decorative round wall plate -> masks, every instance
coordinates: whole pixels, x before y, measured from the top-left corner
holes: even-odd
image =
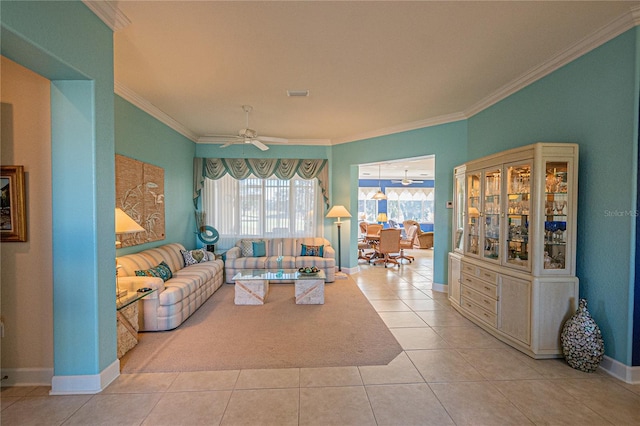
[[[196,234],[202,243],[209,244],[215,244],[219,239],[219,235],[218,231],[214,228],[210,226],[205,226],[200,228],[200,231]]]

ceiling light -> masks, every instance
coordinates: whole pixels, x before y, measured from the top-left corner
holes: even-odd
[[[381,166],[379,163],[379,189],[372,197],[372,199],[377,200],[386,200],[387,198],[386,194],[381,190]]]
[[[287,90],[287,96],[290,97],[308,97],[309,95],[309,90]]]

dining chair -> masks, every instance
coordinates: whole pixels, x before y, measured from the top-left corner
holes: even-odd
[[[359,223],[360,234],[363,235],[365,235],[367,232],[367,228],[369,224],[368,223],[363,221]]]
[[[368,238],[375,239],[379,238],[380,232],[383,228],[383,225],[377,224],[368,224],[365,235],[365,239]]]
[[[370,262],[374,259],[378,257],[377,247],[379,242],[379,234],[383,227],[383,226],[379,224],[375,224],[371,223],[366,225],[366,232],[364,235],[363,239],[358,241],[358,260],[362,259]],[[373,251],[365,253],[365,249],[370,249]]]
[[[384,229],[380,231],[379,243],[377,250],[378,254],[382,257],[374,261],[374,265],[380,263],[384,263],[385,268],[391,263],[399,266],[400,264],[392,254],[400,252],[400,237],[401,233],[400,229]]]
[[[407,229],[405,230],[406,234],[406,238],[402,238],[400,241],[400,254],[396,258],[397,260],[404,259],[408,260],[410,264],[414,260],[414,256],[406,255],[404,251],[406,249],[412,249],[414,246],[414,242],[416,237],[417,231],[417,225],[412,225]]]

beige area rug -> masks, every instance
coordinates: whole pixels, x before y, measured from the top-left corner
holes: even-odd
[[[175,330],[163,332],[147,332],[139,334],[140,342],[120,360],[122,373],[155,372],[172,372],[239,369],[380,365],[389,364],[403,349],[352,279],[348,278],[325,285],[325,305],[295,305],[293,284],[271,284],[266,304],[255,306],[238,306],[234,304],[234,285],[224,284],[191,317]]]

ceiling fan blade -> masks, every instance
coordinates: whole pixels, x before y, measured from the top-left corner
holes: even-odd
[[[228,142],[220,146],[220,148],[225,148],[232,145],[235,142]]]
[[[269,149],[269,147],[261,142],[257,139],[253,139],[249,142],[258,148],[263,151],[265,151]]]
[[[288,139],[275,137],[263,136],[259,136],[258,140],[259,139],[264,142],[273,143],[288,143],[289,141]]]

